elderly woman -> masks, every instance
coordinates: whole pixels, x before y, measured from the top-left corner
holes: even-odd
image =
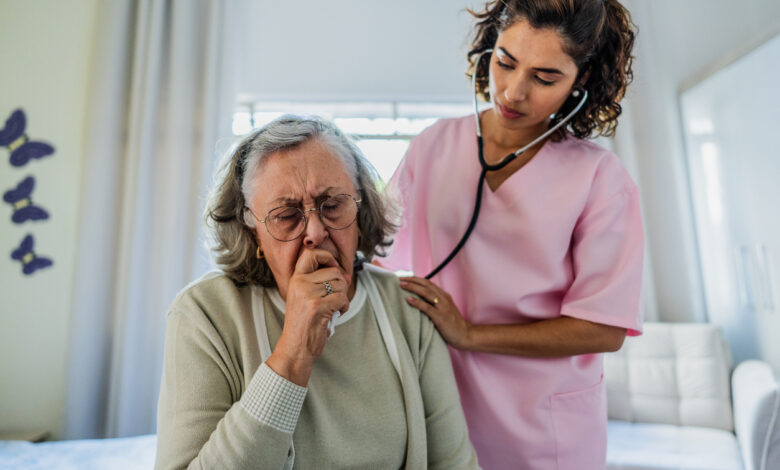
[[[207,207],[206,218],[216,240],[215,253],[221,272],[199,279],[177,296],[169,312],[162,386],[159,399],[157,468],[390,468],[476,468],[476,456],[468,437],[446,345],[430,321],[407,303],[396,276],[364,262],[385,247],[393,225],[390,208],[375,189],[375,173],[355,145],[332,124],[318,118],[283,116],[248,136],[225,161]]]

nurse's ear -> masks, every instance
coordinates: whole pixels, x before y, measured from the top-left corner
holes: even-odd
[[[586,66],[587,68],[579,73],[577,78],[574,82],[572,86],[572,92],[581,89],[585,89],[585,86],[590,76],[590,66]]]

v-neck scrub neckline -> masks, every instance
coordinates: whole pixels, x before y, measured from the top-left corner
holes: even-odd
[[[549,147],[552,141],[549,137],[543,143],[535,155],[521,167],[516,170],[512,173],[496,188],[492,190],[486,178],[484,182],[486,186],[482,196],[491,195],[495,196],[500,191],[507,192],[511,192],[511,189],[502,189],[513,180],[524,179],[517,174],[532,172],[535,170],[528,168],[542,157],[544,158],[545,149]],[[473,153],[476,166],[475,171],[481,171],[481,167],[478,158],[478,144],[476,137],[472,139],[473,145]],[[476,123],[473,117],[471,118],[474,135],[476,135]],[[513,186],[517,186],[522,183],[514,183]],[[523,158],[521,153],[517,158]]]

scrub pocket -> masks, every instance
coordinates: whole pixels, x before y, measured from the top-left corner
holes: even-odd
[[[590,387],[581,390],[551,395],[551,410],[557,450],[557,470],[603,470],[606,465],[606,429],[607,413],[605,388],[602,375],[598,383]]]

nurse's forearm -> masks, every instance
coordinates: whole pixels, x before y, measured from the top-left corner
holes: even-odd
[[[621,347],[626,334],[626,329],[612,326],[604,325],[569,317],[562,317],[525,324],[489,325],[470,325],[467,339],[456,347],[467,350],[490,353],[536,357],[561,357],[584,354],[616,351]]]

